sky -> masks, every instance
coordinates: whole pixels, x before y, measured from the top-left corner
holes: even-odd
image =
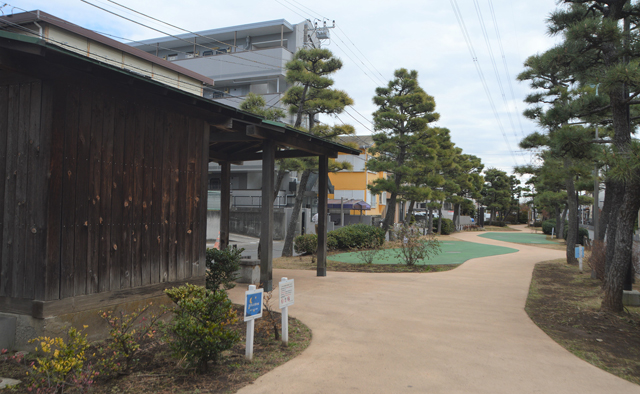
[[[334,87],[346,91],[356,102],[336,119],[322,118],[327,123],[350,123],[359,135],[369,135],[374,131],[371,114],[377,109],[372,100],[377,86],[385,86],[393,77],[394,70],[401,68],[417,70],[421,87],[434,98],[440,119],[434,126],[449,128],[453,142],[466,153],[480,157],[486,168],[497,168],[512,174],[514,165],[530,164],[536,158],[529,152],[520,150],[518,143],[526,135],[536,130],[536,125],[521,115],[526,106],[523,100],[530,91],[528,83],[516,81],[526,59],[553,46],[560,38],[547,35],[546,20],[556,6],[556,0],[416,0],[410,1],[346,0],[261,0],[209,1],[201,0],[112,0],[128,7],[189,31],[197,31],[278,19],[285,19],[293,24],[309,19],[329,20],[328,25],[337,25],[331,32],[331,39],[322,44],[343,61],[343,68],[334,75]],[[184,33],[171,27],[144,19],[106,0],[10,0],[1,10],[6,14],[38,9],[89,29],[133,40],[140,40],[158,37],[159,33],[98,9],[89,2],[173,34]],[[478,71],[484,76],[484,85]]]

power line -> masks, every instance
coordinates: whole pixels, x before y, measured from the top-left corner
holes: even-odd
[[[203,86],[188,82],[158,73],[159,72],[154,72],[154,76],[162,78],[165,81],[175,82],[175,86],[186,85],[194,87],[196,89],[203,89]],[[149,70],[135,66],[135,65],[122,62],[123,69],[131,71],[137,74],[144,75],[149,72]],[[82,52],[86,51],[86,48],[81,48],[71,45],[66,42],[63,42],[47,37],[47,41],[55,43],[64,48],[71,48]],[[4,20],[2,20],[1,22],[7,25],[12,26],[20,30],[39,36],[39,32],[32,30],[20,25]],[[92,52],[90,57],[93,57],[103,59],[104,63],[107,64],[114,63],[114,60],[104,56]],[[223,98],[243,100],[240,96],[229,96]],[[224,93],[225,92],[210,88],[212,90]],[[137,70],[141,72],[135,72],[134,70]]]
[[[484,19],[479,5],[478,0],[474,0],[474,4],[476,12],[478,17],[485,42],[487,49],[498,85],[502,98],[506,108],[508,109],[508,104],[499,71],[497,66],[488,34],[484,21]],[[511,115],[511,111],[507,110],[507,116],[508,118],[515,137],[517,142],[518,138],[516,133],[516,129]],[[494,18],[494,24],[497,29],[497,24]],[[524,158],[524,154],[520,154]]]
[[[494,102],[493,101],[488,85],[481,67],[478,61],[477,56],[463,18],[456,0],[450,0],[454,13],[462,32],[463,36],[481,82],[491,108],[493,112],[508,149],[513,159],[515,165],[518,165],[516,157],[511,147],[503,126],[501,122]]]
[[[192,42],[180,37],[163,31],[150,26],[138,21],[126,17],[115,12],[99,6],[90,2],[86,0],[79,0],[85,3],[101,10],[108,13],[126,20],[162,34],[176,39],[188,43],[191,47],[191,45],[203,48],[209,50],[213,50],[215,49],[203,45],[196,42]],[[285,69],[281,67],[275,67],[267,63],[260,62],[256,60],[249,59],[237,56],[232,53],[227,54],[229,55],[246,61],[264,65],[269,66],[269,69]],[[189,34],[197,34],[191,32]]]

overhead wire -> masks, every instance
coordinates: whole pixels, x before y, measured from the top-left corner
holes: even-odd
[[[172,34],[127,17],[118,13],[92,3],[87,0],[79,0],[85,3],[101,10],[108,13],[126,20],[162,34],[187,43],[191,46],[195,46],[209,50],[215,50],[215,48],[208,47],[204,45],[193,42]],[[247,61],[268,66],[271,69],[285,69],[282,67],[274,66],[270,64],[247,58],[238,56],[233,53],[227,53],[227,55]]]
[[[310,8],[295,0],[282,0],[294,6],[295,6],[292,2],[298,4],[308,10],[312,15],[313,19],[318,19],[329,20],[326,16],[316,12]],[[353,55],[359,60],[361,64],[365,67],[377,78],[377,76],[370,67],[366,65],[359,55],[349,48],[349,46],[341,39],[339,35],[335,35]],[[347,40],[351,42],[352,46],[358,50],[363,58],[375,69],[375,67],[366,57],[355,45],[348,37],[346,33],[340,28],[337,24],[336,26],[344,35]],[[371,78],[362,68],[358,66],[357,62],[350,57],[343,48],[341,48],[336,44],[360,69],[366,75]],[[381,83],[384,84],[384,78],[380,72],[376,70],[376,71],[383,79],[373,82],[377,84]],[[321,18],[316,18],[313,14],[320,17]],[[299,7],[295,7],[301,10],[303,10]]]
[[[168,81],[175,83],[176,86],[185,85],[191,86],[197,89],[203,89],[203,85],[199,85],[165,75],[156,72],[154,75],[167,82],[162,82],[166,84]],[[130,64],[122,62],[123,69],[132,71],[136,75],[144,75],[149,72],[149,70]],[[86,51],[86,48],[80,48],[69,44],[69,43],[56,40],[49,37],[46,40],[64,48],[70,48],[81,52]],[[39,32],[30,29],[18,24],[5,20],[1,20],[0,22],[20,30],[25,31],[38,36]],[[102,59],[103,62],[108,65],[114,65],[111,63],[118,63],[106,56],[100,55],[96,53],[91,53],[91,57]],[[229,96],[223,98],[243,100],[240,96]],[[214,91],[223,92],[215,89],[208,88]]]
[[[526,139],[526,136],[522,125],[521,118],[521,114],[518,108],[517,102],[514,91],[512,81],[503,47],[500,31],[494,9],[492,0],[488,0],[490,11],[492,18],[502,59],[503,66],[505,71],[513,105],[515,110],[515,114],[522,137]],[[534,153],[530,151],[530,161],[532,162]]]
[[[455,16],[460,27],[466,44],[479,77],[491,108],[501,133],[502,134],[508,149],[516,166],[519,164],[514,153],[511,147],[507,136],[499,116],[484,74],[480,65],[474,48],[463,17],[456,0],[450,0]]]
[[[484,20],[480,6],[478,0],[474,0],[474,4],[475,8],[479,21],[481,29],[490,59],[498,85],[502,99],[507,110],[507,117],[511,126],[516,141],[519,139],[516,133],[516,129],[512,117],[504,90],[502,79],[499,72],[488,33]],[[521,155],[524,160],[524,154],[521,153]],[[494,18],[494,25],[496,22]]]

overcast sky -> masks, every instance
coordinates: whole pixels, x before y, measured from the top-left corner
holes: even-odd
[[[531,155],[518,149],[518,143],[523,136],[535,130],[536,126],[521,115],[525,107],[523,100],[529,90],[528,84],[515,81],[526,58],[550,48],[559,38],[547,35],[545,21],[556,6],[556,0],[423,0],[419,1],[341,0],[310,1],[306,0],[243,0],[229,1],[181,0],[113,0],[129,7],[190,31],[196,31],[283,18],[293,24],[313,18],[335,20],[336,28],[331,30],[332,39],[323,45],[343,60],[344,66],[335,76],[335,87],[346,91],[356,102],[340,119],[355,126],[359,135],[372,134],[371,114],[376,108],[372,101],[375,87],[386,85],[397,68],[417,69],[421,87],[436,100],[436,111],[441,115],[437,126],[450,128],[453,142],[466,153],[480,156],[486,168],[495,167],[511,173],[514,164],[530,163]],[[29,10],[39,9],[87,28],[134,40],[158,37],[159,33],[107,13],[79,0],[9,0],[10,4],[1,10],[7,15],[13,7]],[[149,22],[105,0],[86,0],[147,24]],[[454,10],[454,3],[458,8],[477,60],[473,59]],[[172,34],[182,33],[167,26],[151,23],[155,27]],[[491,99],[489,99],[476,67],[482,70]]]

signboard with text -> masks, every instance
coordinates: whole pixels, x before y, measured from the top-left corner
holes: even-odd
[[[263,289],[258,289],[254,290],[250,290],[245,292],[245,299],[244,318],[244,322],[256,319],[262,317],[263,301]]]
[[[279,308],[282,309],[286,307],[290,306],[294,304],[294,279],[279,282]]]
[[[575,248],[575,258],[583,258],[584,256],[584,247],[582,246],[578,246],[576,247]]]

